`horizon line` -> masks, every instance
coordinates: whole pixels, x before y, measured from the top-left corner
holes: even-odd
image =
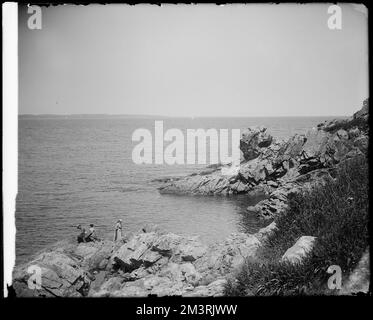
[[[84,113],[80,114],[56,114],[42,113],[38,114],[25,113],[21,114],[18,114],[18,117],[23,117],[27,116],[34,117],[45,117],[49,116],[54,117],[110,117],[117,117],[115,116],[138,118],[145,117],[150,118],[154,117],[171,118],[263,118],[274,117],[278,118],[283,117],[349,117],[349,115],[276,115],[272,116],[264,115],[240,115],[214,116],[210,115],[206,116],[186,116],[188,115],[175,116],[151,114],[118,114],[100,113],[88,114]]]

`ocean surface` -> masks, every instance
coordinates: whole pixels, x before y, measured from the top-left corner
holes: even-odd
[[[16,264],[23,263],[32,254],[57,241],[77,235],[77,231],[73,226],[79,224],[87,226],[91,223],[95,224],[98,236],[112,238],[114,224],[120,217],[123,221],[123,232],[127,234],[134,232],[147,223],[155,223],[165,230],[179,234],[198,235],[206,243],[221,241],[233,232],[255,233],[264,224],[257,217],[246,212],[246,206],[255,204],[259,199],[243,196],[195,196],[161,195],[156,188],[160,185],[153,180],[168,176],[188,174],[206,166],[203,165],[163,165],[149,164],[137,165],[132,160],[132,149],[139,143],[131,141],[132,133],[139,128],[145,128],[154,133],[154,120],[164,120],[164,131],[170,128],[189,129],[244,129],[250,126],[264,125],[274,137],[284,139],[295,133],[304,133],[319,123],[333,118],[315,117],[249,118],[135,118],[97,116],[92,118],[36,117],[19,117],[19,165],[18,192],[16,206]]]

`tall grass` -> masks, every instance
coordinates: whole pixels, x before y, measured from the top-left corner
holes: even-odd
[[[259,258],[254,261],[246,261],[237,274],[235,281],[229,281],[226,287],[226,294],[236,296],[253,294],[258,295],[330,294],[334,294],[327,289],[327,280],[330,276],[326,271],[330,265],[340,265],[345,279],[357,264],[368,244],[368,179],[368,166],[366,157],[358,157],[340,165],[337,171],[336,178],[328,180],[325,185],[304,193],[292,195],[289,200],[289,209],[275,221],[279,229],[269,237],[262,247],[259,253]],[[286,250],[293,245],[302,235],[317,236],[312,252],[307,255],[301,264],[292,265],[279,260]]]

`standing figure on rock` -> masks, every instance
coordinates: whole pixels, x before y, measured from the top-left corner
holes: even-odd
[[[122,221],[120,218],[115,225],[114,236],[114,241],[120,241],[122,237]]]

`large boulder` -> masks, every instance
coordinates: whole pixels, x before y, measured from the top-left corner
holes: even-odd
[[[182,237],[178,235],[171,233],[160,236],[152,245],[152,250],[164,256],[171,257],[172,255],[176,250],[178,246],[182,240]]]
[[[273,139],[271,135],[267,131],[266,127],[252,127],[243,132],[240,142],[240,148],[246,161],[254,159],[263,151],[260,149],[269,147],[271,144]]]
[[[82,258],[82,266],[89,271],[101,270],[105,270],[110,258],[112,253],[116,246],[115,242],[109,241],[101,241],[97,242],[80,243],[74,251],[74,254]]]
[[[303,146],[302,149],[302,154],[304,159],[307,159],[319,157],[321,154],[325,153],[329,139],[330,135],[327,132],[313,128],[313,129],[309,130],[306,135],[306,141]]]
[[[280,260],[280,262],[288,262],[292,264],[294,264],[301,263],[306,255],[313,249],[314,243],[316,239],[315,237],[311,236],[301,236],[294,245],[287,250]]]
[[[268,180],[274,173],[275,169],[272,163],[271,159],[267,158],[259,157],[245,163],[241,165],[238,176],[241,181],[252,186],[255,186]]]
[[[282,144],[280,148],[275,157],[275,163],[278,165],[285,161],[288,161],[292,159],[297,159],[300,155],[302,153],[302,149],[304,144],[307,138],[303,135],[295,134],[285,142]]]
[[[121,269],[126,272],[129,272],[140,267],[142,264],[150,265],[162,258],[162,255],[156,252],[149,252],[150,248],[152,247],[154,242],[158,239],[159,235],[155,232],[151,232],[149,233],[143,233],[137,234],[133,237],[127,243],[123,245],[117,250],[113,254],[111,258],[113,261],[115,266]]]

